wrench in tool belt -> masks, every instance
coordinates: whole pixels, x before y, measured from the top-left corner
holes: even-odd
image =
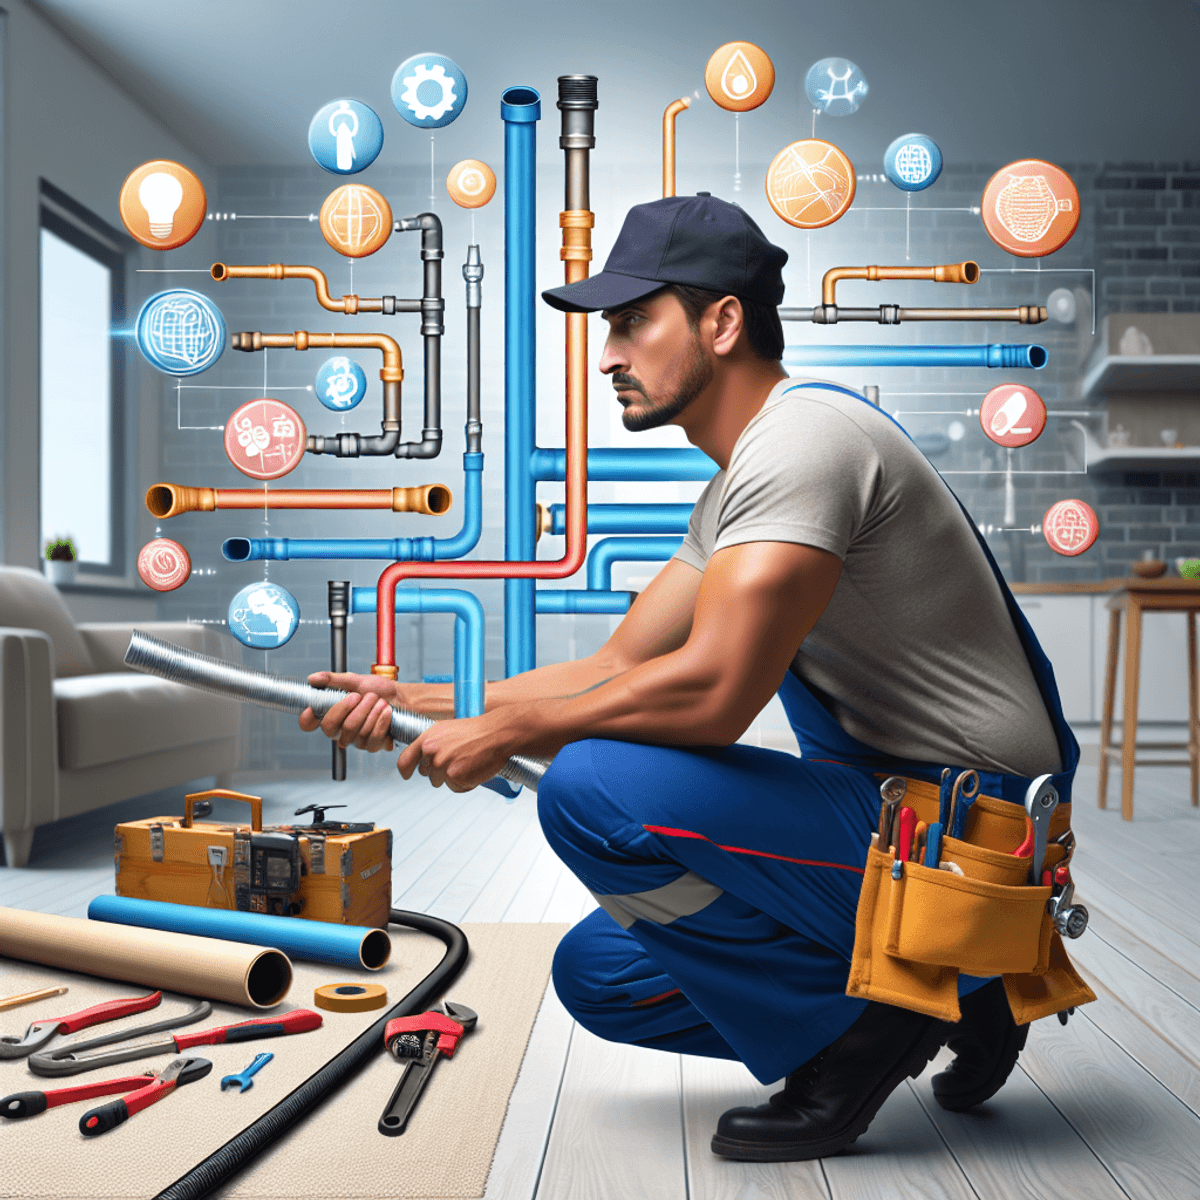
[[[1040,885],[1048,840],[1050,825],[1059,800],[1057,791],[1050,782],[1053,776],[1046,774],[1036,778],[1031,782],[1025,796],[1025,809],[1031,825],[1032,843],[1032,856],[1028,880],[1031,885]]]
[[[148,995],[109,1001],[64,1017],[31,1023],[22,1038],[7,1036],[0,1037],[0,1059],[14,1059],[26,1057],[39,1051],[58,1033],[69,1034],[94,1025],[142,1012],[160,1005],[162,992],[156,991]]]

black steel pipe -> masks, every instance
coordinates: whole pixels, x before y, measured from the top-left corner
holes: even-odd
[[[350,597],[350,582],[329,580],[328,585],[328,611],[330,623],[331,672],[346,673],[348,659],[347,638]],[[347,771],[347,750],[334,741],[331,743],[332,757],[332,780],[345,781]]]
[[[395,457],[427,459],[436,457],[440,452],[442,439],[441,418],[441,339],[444,333],[444,306],[441,265],[443,254],[442,229],[441,221],[435,214],[426,212],[412,217],[404,217],[395,222],[394,230],[398,232],[420,231],[423,268],[423,295],[420,309],[422,316],[421,334],[424,340],[424,424],[421,441],[404,443],[394,446]]]

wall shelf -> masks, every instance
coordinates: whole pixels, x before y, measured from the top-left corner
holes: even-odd
[[[1082,397],[1088,398],[1116,393],[1173,393],[1193,391],[1200,392],[1200,354],[1163,354],[1131,356],[1106,354],[1095,360],[1085,373],[1081,386]]]
[[[1125,471],[1152,471],[1200,469],[1200,446],[1168,447],[1134,447],[1110,448],[1102,447],[1089,430],[1079,421],[1071,421],[1084,435],[1086,467],[1088,475]]]

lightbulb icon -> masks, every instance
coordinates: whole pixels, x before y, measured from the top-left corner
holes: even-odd
[[[137,195],[148,216],[151,233],[158,239],[164,240],[171,236],[175,214],[183,200],[184,192],[182,183],[172,175],[164,172],[150,173],[141,183]]]

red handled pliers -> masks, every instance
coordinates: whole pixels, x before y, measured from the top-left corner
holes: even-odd
[[[30,1024],[23,1038],[0,1036],[0,1059],[14,1059],[26,1057],[42,1049],[58,1033],[69,1034],[98,1024],[145,1011],[160,1005],[162,992],[156,991],[145,996],[109,1001],[58,1019],[38,1021]]]
[[[88,1111],[80,1118],[79,1127],[83,1136],[95,1136],[117,1126],[133,1115],[164,1097],[177,1087],[205,1077],[212,1071],[212,1061],[196,1057],[184,1056],[174,1060],[157,1074],[117,1078],[90,1084],[44,1092],[36,1091],[17,1093],[0,1099],[0,1118],[17,1119],[33,1116],[51,1108],[79,1101],[126,1092],[131,1093],[122,1098]]]

